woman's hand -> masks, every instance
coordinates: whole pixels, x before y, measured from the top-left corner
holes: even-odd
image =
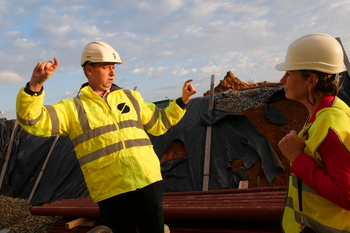
[[[305,145],[305,141],[307,138],[307,136],[302,137],[304,138],[299,138],[296,131],[295,130],[291,130],[287,135],[280,140],[278,144],[279,148],[284,156],[290,161],[293,162],[296,157],[300,154],[303,153]]]

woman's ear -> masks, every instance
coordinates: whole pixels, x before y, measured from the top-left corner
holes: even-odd
[[[308,79],[309,83],[308,81],[310,89],[312,89],[317,85],[318,81],[318,76],[315,74],[311,74]]]

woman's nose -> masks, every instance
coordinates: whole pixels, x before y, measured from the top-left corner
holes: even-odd
[[[280,80],[280,82],[284,84],[286,79],[286,73]]]

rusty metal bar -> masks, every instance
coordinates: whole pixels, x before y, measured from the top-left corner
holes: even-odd
[[[181,193],[163,194],[163,202],[165,219],[186,219],[209,220],[278,220],[281,218],[286,194],[286,187],[275,187],[271,188],[254,188],[243,191],[233,190],[222,190],[203,192],[205,191],[195,192]],[[46,204],[42,206],[36,206],[31,208],[31,214],[36,215],[56,216],[75,217],[99,218],[99,211],[97,203],[92,202],[91,198],[79,198],[75,199],[64,199],[50,204]]]

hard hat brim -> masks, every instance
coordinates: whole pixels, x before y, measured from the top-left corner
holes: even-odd
[[[343,72],[345,70],[345,66],[343,65],[332,65],[320,62],[316,63],[315,62],[311,62],[309,63],[288,63],[290,64],[283,63],[277,64],[275,67],[275,69],[279,71],[298,70],[314,70],[322,72],[331,74],[335,74]],[[332,67],[332,69],[329,68]]]

